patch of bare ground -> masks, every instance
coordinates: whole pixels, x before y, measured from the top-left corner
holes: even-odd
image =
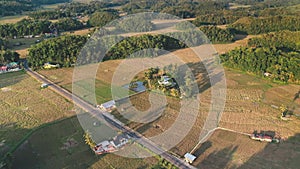
[[[249,35],[244,37],[243,35],[237,35],[236,39],[238,39],[235,42],[226,44],[213,44],[214,47],[219,54],[223,54],[232,50],[238,47],[245,46],[247,46],[248,40],[251,38],[255,37],[255,35]]]
[[[16,50],[16,51],[20,56],[20,58],[26,58],[26,57],[28,54],[28,49],[19,49],[21,50]]]
[[[90,33],[91,32],[91,28],[85,28],[87,29],[83,29],[69,32],[65,32],[63,33],[64,35],[68,34],[77,35],[86,35]]]

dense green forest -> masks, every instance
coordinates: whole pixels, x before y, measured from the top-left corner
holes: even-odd
[[[49,4],[61,3],[65,2],[69,2],[71,0],[4,0],[0,1],[0,16],[6,16],[13,15],[22,14],[23,12],[36,10],[40,5]]]
[[[42,19],[49,20],[53,19],[51,20],[67,17],[73,17],[67,13],[60,11],[52,10],[50,11],[37,11],[29,13],[29,16],[34,19]]]
[[[82,28],[87,27],[84,24],[76,19],[68,18],[65,18],[61,19],[57,22],[52,25],[57,28],[60,32],[67,31],[82,29]]]
[[[86,37],[81,36],[77,36],[71,35],[73,36],[62,36],[57,38],[46,40],[34,46],[29,49],[28,61],[31,67],[34,68],[40,68],[44,63],[48,62],[52,62],[60,64],[60,65],[65,67],[69,67],[76,62],[77,56],[79,52],[84,45],[86,41]]]
[[[260,38],[251,38],[248,43],[249,46],[256,47],[267,47],[272,48],[270,47],[275,47],[283,51],[296,51],[300,52],[300,31],[295,32],[287,31],[279,31],[281,32],[271,33],[264,35]]]
[[[138,51],[145,49],[152,48],[169,50],[172,49],[178,49],[184,47],[185,45],[179,42],[179,41],[169,37],[170,36],[158,35],[152,35],[146,34],[148,35],[136,36],[127,38],[121,41],[111,48],[107,53],[105,60],[122,59],[123,59]],[[145,57],[154,57],[159,55],[159,53],[144,53]]]
[[[208,42],[208,39],[199,32],[201,31],[188,31],[186,32],[180,32],[170,33],[167,35],[151,35],[149,34],[138,36],[129,37],[124,39],[119,36],[110,36],[101,40],[96,40],[88,44],[92,44],[90,48],[86,47],[82,52],[85,53],[85,60],[80,61],[81,65],[82,64],[97,62],[101,60],[99,57],[101,52],[105,51],[105,55],[104,60],[122,59],[128,57],[155,57],[161,54],[161,51],[155,49],[171,50],[184,48],[187,46],[196,46]],[[87,38],[80,36],[64,36],[62,37],[56,38],[44,41],[34,46],[29,49],[29,56],[28,60],[32,68],[38,68],[42,66],[45,62],[53,62],[58,63],[63,66],[67,67],[75,63],[78,53],[85,43]],[[144,52],[143,54],[143,49],[149,49],[153,48],[155,50],[151,52]],[[141,50],[142,52],[137,55],[130,55]],[[188,41],[180,41],[179,39],[184,40]]]
[[[234,34],[231,33],[230,30],[226,29],[222,29],[215,26],[202,26],[198,28],[209,38],[212,43],[229,43],[234,41]]]
[[[248,16],[245,14],[236,15],[230,12],[230,14],[229,15],[227,11],[226,15],[225,12],[217,12],[213,14],[209,14],[197,16],[197,18],[191,22],[197,26],[208,25],[220,25],[229,24],[233,23],[243,16]]]
[[[69,2],[72,0],[31,0],[30,2],[37,5],[46,5],[51,4],[62,3]]]
[[[24,20],[22,20],[14,24],[8,24],[0,25],[0,36],[3,37],[12,37],[16,36],[33,35],[37,35],[46,32],[50,32],[49,27],[51,23],[51,22],[44,20],[22,19]]]
[[[88,23],[92,26],[100,26],[100,27],[105,25],[111,21],[117,18],[118,18],[118,13],[114,12],[110,12],[104,11],[102,12],[96,12],[91,15],[89,20]]]
[[[234,40],[234,34],[228,29],[223,29],[219,28],[216,26],[202,26],[198,28],[202,31],[212,43],[226,43],[233,42]],[[175,27],[176,29],[181,30],[189,30],[194,28],[189,24],[185,22],[180,22],[175,25]]]
[[[129,13],[135,13],[148,11],[161,12],[170,14],[178,16],[178,17],[187,18],[195,17],[197,15],[211,13],[213,13],[218,10],[223,10],[227,8],[228,8],[228,3],[220,1],[201,1],[179,0],[163,0],[156,2],[158,1],[145,1],[133,0],[129,3],[125,5],[120,9],[123,11]]]
[[[7,50],[0,50],[0,66],[3,65],[7,64],[11,62],[15,62],[19,61],[19,54],[13,51]]]
[[[285,82],[289,82],[300,83],[300,54],[299,49],[300,39],[299,32],[282,31],[278,33],[271,33],[259,38],[255,38],[249,41],[249,47],[244,47],[233,50],[221,56],[221,60],[226,66],[238,69],[249,72],[252,72],[258,75],[262,75],[267,72],[271,74],[272,79],[281,81]]]
[[[154,28],[154,24],[149,20],[144,19],[146,18],[140,17],[127,17],[129,18],[124,18],[118,21],[117,26],[116,24],[116,29],[126,32],[143,32],[152,31]]]
[[[113,14],[117,14],[119,12],[113,9],[108,9],[108,8],[119,4],[117,3],[107,3],[100,1],[92,1],[89,3],[80,3],[78,2],[66,3],[62,5],[59,5],[57,9],[49,11],[35,11],[30,13],[29,16],[35,19],[57,19],[67,17],[73,17],[91,15],[95,13],[96,12],[105,12],[103,11],[109,12]]]
[[[283,30],[298,31],[300,30],[300,17],[296,16],[276,16],[272,17],[268,17],[260,18],[248,17],[239,19],[238,21],[231,25],[230,24],[230,28],[234,28],[237,32],[251,34],[258,34],[271,32]]]
[[[31,2],[25,1],[9,0],[7,1],[0,1],[0,16],[5,16],[21,14],[24,11],[30,11],[34,9],[35,7],[35,5],[30,3]]]
[[[0,49],[5,49],[7,47],[8,43],[8,41],[2,38],[0,38]]]
[[[54,23],[51,22],[47,20],[24,19],[14,24],[8,24],[0,25],[0,36],[2,37],[6,37],[13,38],[14,36],[21,37],[27,35],[39,35],[45,33],[51,32],[51,28],[55,28],[60,32],[74,30],[82,29],[83,28],[88,27],[88,25],[85,25],[81,22],[76,19],[68,18],[63,18],[58,20],[58,22]]]

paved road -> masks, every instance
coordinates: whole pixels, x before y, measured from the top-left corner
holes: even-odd
[[[73,94],[57,85],[38,73],[27,68],[26,70],[28,74],[39,81],[43,83],[49,84],[49,88],[71,101],[85,111],[90,113],[93,116],[109,125],[113,128],[115,128],[127,133],[132,137],[136,139],[137,142],[150,150],[155,153],[161,155],[161,157],[172,163],[174,165],[182,169],[194,169],[196,168],[192,166],[187,163],[183,160],[176,157],[166,152],[161,148],[156,145],[148,139],[144,137],[139,133],[133,130],[128,127],[123,125],[117,120],[112,118],[90,104],[78,97],[73,95]]]

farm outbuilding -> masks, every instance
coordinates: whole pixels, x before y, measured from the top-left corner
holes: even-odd
[[[185,161],[191,164],[193,163],[196,158],[197,157],[189,153],[187,153],[183,156],[185,157]]]

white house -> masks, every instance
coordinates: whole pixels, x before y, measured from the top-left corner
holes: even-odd
[[[270,74],[272,73],[266,72],[265,71],[264,76],[269,77],[273,74]]]
[[[174,84],[173,80],[168,76],[163,76],[160,78],[162,79],[157,82],[161,85],[168,86],[173,86]]]
[[[185,161],[191,164],[193,163],[196,158],[197,157],[189,153],[187,153],[183,156],[185,157]]]
[[[98,106],[101,110],[105,111],[110,112],[116,108],[116,104],[114,100],[110,100],[112,101],[106,102],[104,103],[99,106]]]

